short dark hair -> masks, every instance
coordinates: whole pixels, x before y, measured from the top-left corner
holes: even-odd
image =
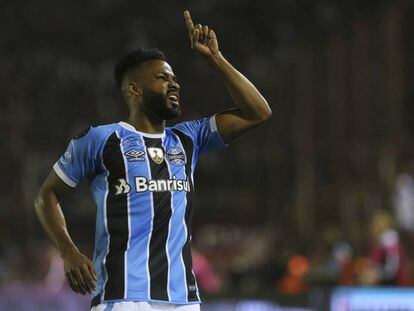
[[[121,90],[122,88],[122,82],[125,75],[128,71],[132,69],[149,60],[160,60],[167,61],[167,60],[163,52],[155,48],[140,48],[140,49],[130,52],[127,54],[116,64],[113,77],[113,80],[117,88]]]

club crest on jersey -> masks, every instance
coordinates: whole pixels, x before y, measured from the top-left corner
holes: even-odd
[[[157,147],[147,147],[148,153],[153,161],[158,164],[160,164],[163,162],[164,158],[164,153],[162,149]]]
[[[145,153],[146,152],[142,150],[132,149],[128,151],[124,153],[124,154],[129,162],[141,162],[145,161],[145,156],[144,158]]]
[[[175,147],[171,147],[173,148],[169,148],[166,153],[166,157],[170,163],[177,166],[181,166],[185,164],[186,162],[186,158],[184,153],[181,148]]]

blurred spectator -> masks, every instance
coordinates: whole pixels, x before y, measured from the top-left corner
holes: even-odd
[[[302,255],[294,255],[289,258],[287,265],[287,274],[277,281],[276,287],[279,293],[288,294],[299,294],[304,292],[308,287],[304,279],[309,269],[309,259]]]
[[[336,275],[337,284],[344,285],[353,285],[355,281],[354,272],[353,255],[353,251],[351,246],[347,242],[343,241],[337,241],[333,248],[330,259],[328,263],[328,270],[334,275]]]
[[[364,256],[360,256],[355,259],[354,264],[354,271],[357,284],[367,286],[377,285],[379,279],[378,276],[379,276],[378,271],[375,264],[374,263],[371,259],[371,258]]]
[[[355,283],[355,278],[353,256],[353,250],[351,246],[343,237],[342,231],[337,226],[328,226],[327,228],[323,229],[320,235],[321,237],[320,241],[313,246],[310,254],[311,266],[307,275],[307,279],[310,284],[326,285],[331,286],[336,284],[345,285],[351,285]]]
[[[193,265],[193,269],[197,279],[199,285],[202,290],[208,293],[215,293],[219,291],[221,287],[222,283],[221,279],[215,271],[213,267],[209,261],[208,258],[198,251],[193,247],[192,251]]]
[[[406,269],[407,271],[404,255],[404,251],[400,242],[399,235],[395,228],[394,222],[390,214],[384,211],[380,211],[375,214],[371,222],[370,227],[371,234],[373,239],[373,243],[370,254],[370,258],[375,265],[376,277],[376,283],[382,285],[406,285]]]
[[[393,198],[393,206],[395,213],[396,217],[396,221],[398,228],[406,232],[410,232],[412,234],[414,231],[414,180],[412,175],[408,171],[400,173],[397,177],[395,184],[395,188]]]

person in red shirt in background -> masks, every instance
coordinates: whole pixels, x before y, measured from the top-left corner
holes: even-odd
[[[222,281],[219,275],[215,271],[212,265],[209,261],[206,256],[201,253],[194,248],[192,250],[193,266],[193,270],[196,275],[199,285],[205,292],[212,294],[216,293],[220,290],[222,285]]]
[[[370,227],[371,234],[374,241],[370,253],[370,258],[374,265],[376,274],[376,284],[381,285],[395,285],[402,286],[407,285],[407,270],[403,248],[400,242],[399,234],[395,229],[394,222],[390,214],[384,211],[380,211],[375,214],[371,222]]]

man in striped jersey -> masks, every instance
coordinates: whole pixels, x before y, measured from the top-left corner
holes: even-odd
[[[86,129],[72,139],[66,151],[56,163],[40,190],[35,201],[35,207],[43,227],[57,247],[63,259],[68,283],[75,292],[92,294],[92,310],[199,310],[200,297],[192,266],[190,245],[194,187],[193,180],[194,171],[198,157],[208,151],[223,147],[247,131],[268,119],[272,113],[267,103],[255,87],[224,58],[219,50],[215,33],[206,26],[194,25],[187,10],[184,15],[190,38],[191,46],[223,79],[236,106],[208,118],[184,122],[171,127],[165,127],[165,121],[177,117],[180,113],[179,95],[180,87],[162,51],[143,49],[130,53],[116,65],[114,80],[122,93],[129,110],[129,118],[125,121]],[[84,179],[88,179],[97,210],[95,249],[93,263],[78,250],[68,234],[59,201],[65,193],[79,184]]]

